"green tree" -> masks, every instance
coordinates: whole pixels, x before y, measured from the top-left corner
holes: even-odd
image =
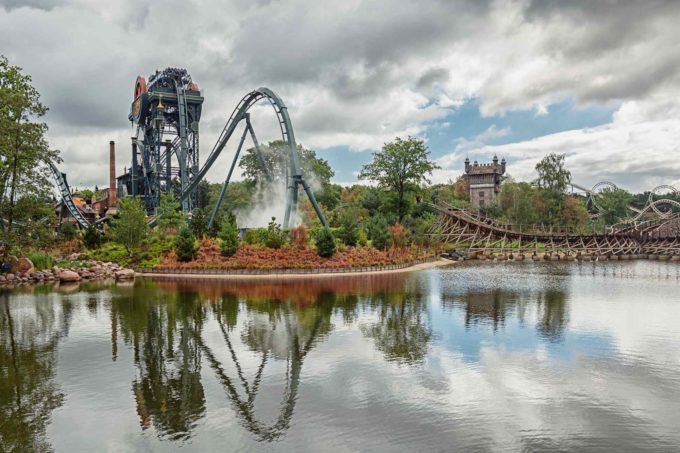
[[[625,190],[619,189],[610,189],[608,188],[594,195],[598,206],[600,209],[601,217],[606,225],[612,225],[617,223],[629,216],[629,206],[633,200],[633,196]]]
[[[341,220],[341,225],[337,234],[339,239],[347,246],[356,246],[359,238],[359,225],[357,221],[357,216],[355,210],[349,210],[344,213]]]
[[[393,142],[384,144],[382,150],[374,153],[372,162],[362,167],[358,178],[377,182],[383,188],[395,192],[397,197],[398,220],[402,220],[405,214],[405,194],[424,182],[429,183],[428,175],[435,169],[439,168],[435,163],[429,160],[429,152],[423,140],[408,136],[406,140],[397,137]]]
[[[390,238],[390,234],[388,224],[384,217],[378,215],[371,218],[367,225],[367,229],[368,237],[371,241],[372,246],[380,250],[385,250],[389,244]]]
[[[221,241],[220,246],[220,251],[223,256],[231,256],[235,254],[238,249],[239,243],[239,231],[235,222],[230,218],[225,218],[222,222],[220,231],[218,236]]]
[[[243,171],[246,180],[251,182],[266,181],[268,175],[273,179],[285,178],[289,171],[289,148],[286,142],[276,139],[265,146],[261,146],[261,155],[259,156],[255,148],[250,148],[246,150],[239,164]],[[317,156],[315,151],[298,145],[297,150],[300,167],[303,174],[309,180],[315,178],[322,186],[329,183],[334,173],[327,161]]]
[[[130,255],[139,250],[140,247],[148,232],[148,225],[146,219],[146,211],[140,199],[136,197],[128,197],[119,200],[117,218],[112,219],[112,234],[114,241],[124,246]]]
[[[320,228],[315,235],[315,242],[318,255],[322,257],[330,257],[334,255],[336,251],[336,247],[335,240],[331,231],[327,228]]]
[[[171,229],[177,229],[184,223],[184,217],[180,209],[180,204],[173,192],[167,192],[162,194],[161,193],[157,216],[157,223],[160,229],[166,232]]]
[[[571,181],[571,173],[565,167],[565,154],[559,155],[551,153],[546,156],[536,165],[535,169],[538,174],[536,182],[539,187],[562,194],[566,191],[567,187]]]
[[[198,239],[202,239],[206,235],[208,228],[208,221],[202,209],[198,208],[192,211],[192,216],[189,225],[193,233]]]
[[[10,65],[6,57],[0,55],[0,218],[6,219],[6,228],[0,231],[0,238],[9,243],[31,242],[32,228],[41,228],[47,223],[44,218],[45,212],[44,205],[50,204],[51,174],[47,165],[48,161],[59,162],[59,151],[50,150],[45,137],[47,125],[39,120],[48,110],[40,101],[40,95],[32,85],[30,76],[23,74],[20,67]],[[22,223],[22,234],[14,234],[14,223]],[[24,198],[33,199],[25,203],[19,203]]]
[[[175,252],[178,260],[185,262],[192,261],[195,257],[198,249],[196,246],[196,239],[190,227],[185,225],[181,227],[179,232],[175,239]]]

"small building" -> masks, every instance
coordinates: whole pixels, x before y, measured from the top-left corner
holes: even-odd
[[[476,160],[472,165],[467,157],[465,161],[465,173],[464,177],[469,190],[469,195],[471,207],[477,209],[494,203],[499,192],[502,179],[506,169],[506,162],[504,158],[499,162],[495,155],[491,164],[479,164]]]

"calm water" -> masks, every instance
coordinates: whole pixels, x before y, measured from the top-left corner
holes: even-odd
[[[138,280],[134,285],[39,288],[0,292],[0,450],[77,452],[110,451],[228,451],[251,450],[302,451],[472,451],[543,450],[680,451],[680,266],[673,263],[625,262],[620,263],[464,265],[405,274],[267,284],[159,283]]]

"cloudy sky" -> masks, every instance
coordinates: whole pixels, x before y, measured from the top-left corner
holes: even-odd
[[[134,131],[127,120],[135,78],[171,66],[187,68],[206,96],[201,124],[201,152],[206,155],[238,100],[254,87],[269,86],[287,102],[298,141],[330,161],[341,184],[355,181],[358,170],[385,141],[410,134],[426,139],[433,156],[442,166],[433,179],[442,182],[460,175],[464,158],[489,160],[495,153],[509,160],[508,172],[517,179],[531,179],[534,164],[548,152],[564,153],[575,181],[586,186],[606,178],[629,190],[645,190],[660,184],[680,184],[680,1],[631,0],[455,1],[450,0],[321,2],[310,0],[155,1],[147,0],[0,0],[0,52],[31,75],[49,110],[50,145],[61,150],[71,185],[106,185],[108,140],[118,142],[118,168],[128,165],[129,138]],[[223,179],[229,156],[224,156],[208,175],[213,182]],[[264,140],[275,138],[272,126],[262,126]]]

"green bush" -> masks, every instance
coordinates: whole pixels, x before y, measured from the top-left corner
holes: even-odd
[[[99,229],[93,225],[90,224],[83,232],[83,242],[88,249],[95,249],[100,247],[103,241],[103,235]]]
[[[127,266],[132,262],[129,254],[123,245],[115,242],[107,242],[98,249],[92,251],[93,258],[99,261],[116,263],[122,266]]]
[[[175,239],[175,252],[178,260],[184,262],[193,260],[197,254],[196,239],[191,229],[185,226],[180,229],[179,233]]]
[[[264,228],[251,228],[246,230],[243,239],[247,244],[252,245],[263,245],[265,244],[268,232],[268,229]]]
[[[286,243],[287,239],[287,234],[281,229],[281,225],[276,223],[276,218],[272,216],[272,219],[269,223],[265,240],[265,245],[270,248],[279,249]]]
[[[48,254],[43,252],[33,252],[28,255],[28,257],[33,264],[36,270],[42,271],[40,270],[50,269],[54,266],[55,262],[54,258]]]
[[[228,218],[223,221],[218,237],[221,240],[220,249],[222,256],[231,256],[235,254],[238,249],[239,243],[239,232],[235,222],[233,222]]]
[[[317,254],[322,257],[330,257],[334,255],[336,251],[336,247],[335,240],[331,231],[327,228],[322,228],[317,231],[315,235],[315,239]]]
[[[63,239],[67,240],[71,240],[75,238],[77,234],[77,228],[71,223],[66,222],[59,226],[58,232]]]

